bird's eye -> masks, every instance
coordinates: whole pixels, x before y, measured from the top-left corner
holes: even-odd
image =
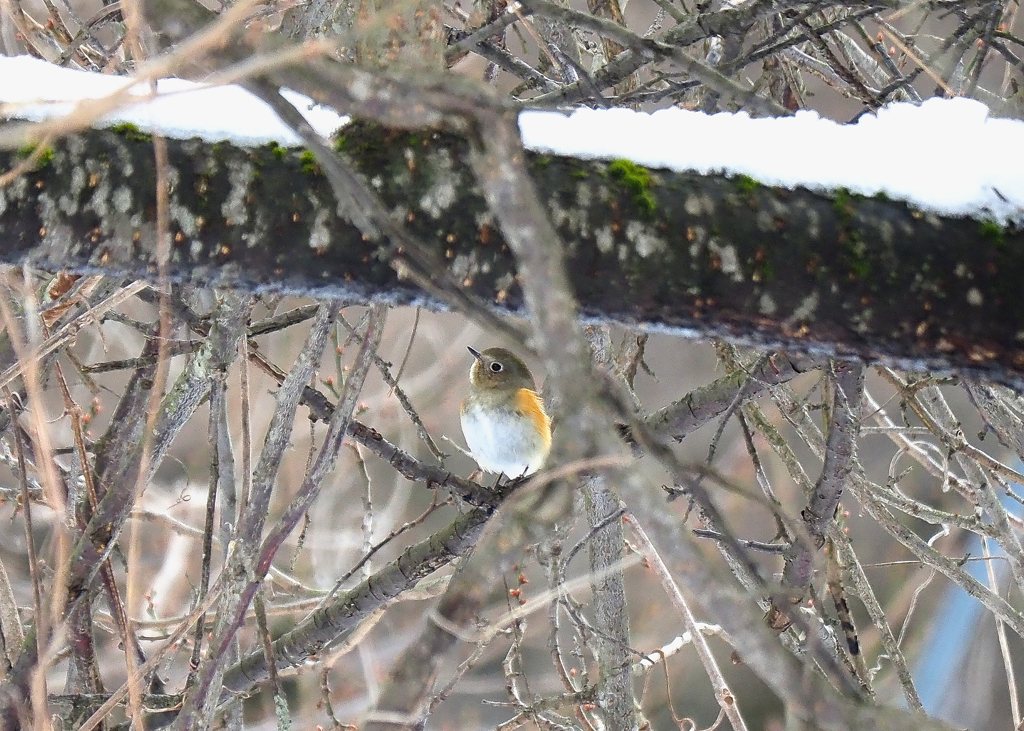
[[[491,371],[496,373],[502,371],[503,367],[501,363],[497,362],[493,362],[490,366]]]

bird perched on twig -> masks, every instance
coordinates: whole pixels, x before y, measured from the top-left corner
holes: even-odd
[[[470,390],[461,407],[461,424],[464,436],[474,459],[483,470],[516,478],[532,474],[543,466],[551,448],[551,422],[528,367],[520,358],[505,348],[491,348],[481,352],[468,348],[475,360],[470,370]]]

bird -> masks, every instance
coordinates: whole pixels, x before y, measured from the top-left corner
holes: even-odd
[[[494,347],[480,352],[469,346],[474,360],[469,373],[470,386],[469,393],[462,402],[460,413],[462,430],[472,456],[482,470],[515,479],[531,475],[543,466],[551,447],[551,422],[527,365],[517,356],[506,348]]]

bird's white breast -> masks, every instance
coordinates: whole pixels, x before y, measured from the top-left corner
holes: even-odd
[[[529,417],[510,410],[500,409],[491,411],[488,417],[484,418],[478,406],[469,406],[461,415],[462,430],[469,448],[474,458],[483,470],[494,473],[501,473],[514,478],[534,473],[539,469],[545,455],[545,446],[533,422]]]

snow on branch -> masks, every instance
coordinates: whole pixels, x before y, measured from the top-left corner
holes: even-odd
[[[1024,268],[1024,168],[1021,123],[989,118],[977,102],[956,100],[890,108],[846,127],[805,114],[779,120],[671,111],[645,115],[619,110],[573,114],[523,113],[519,122],[528,146],[536,150],[528,167],[569,254],[573,289],[587,318],[926,366],[979,369],[1006,383],[1024,384],[1024,311],[1017,305]],[[168,97],[122,108],[95,123],[112,126],[62,138],[42,153],[34,169],[0,190],[0,249],[6,262],[145,277],[155,275],[155,170],[148,128],[171,135],[173,274],[180,280],[442,306],[451,302],[410,284],[406,249],[392,242],[369,240],[341,215],[332,189],[314,155],[302,149],[262,102],[233,87],[185,91],[187,82],[171,80]],[[468,166],[466,139],[438,131],[400,132],[363,122],[343,126],[336,143],[431,260],[444,281],[496,310],[521,311],[523,302],[513,258]],[[36,118],[68,111],[67,102],[126,89],[126,80],[74,72],[21,58],[0,60],[0,74],[21,81],[4,85],[2,114]],[[322,135],[344,123],[344,119],[292,96],[294,102]],[[920,149],[906,165],[886,166],[886,148]],[[12,170],[27,152],[0,153],[0,167]],[[18,127],[11,124],[0,135],[10,145]]]
[[[765,185],[825,192],[843,190],[867,196],[882,194],[939,215],[970,217],[1024,225],[1024,121],[990,117],[984,104],[973,99],[933,99],[920,104],[896,103],[845,126],[821,117],[814,111],[801,111],[789,118],[752,118],[746,113],[712,115],[675,108],[646,113],[625,109],[577,109],[572,113],[524,111],[519,120],[524,146],[532,151],[586,159],[610,160],[627,159],[644,166],[705,174],[746,175]],[[0,76],[8,80],[0,91],[0,115],[44,120],[68,113],[76,103],[128,91],[128,106],[116,106],[100,119],[100,125],[126,123],[173,138],[231,142],[243,146],[258,146],[274,142],[288,147],[302,144],[291,127],[280,121],[269,106],[238,86],[207,86],[180,79],[160,79],[155,97],[147,85],[132,85],[132,79],[61,68],[27,56],[0,59]],[[329,137],[348,123],[348,118],[297,93],[284,92],[319,133]],[[898,151],[899,166],[891,164]]]

